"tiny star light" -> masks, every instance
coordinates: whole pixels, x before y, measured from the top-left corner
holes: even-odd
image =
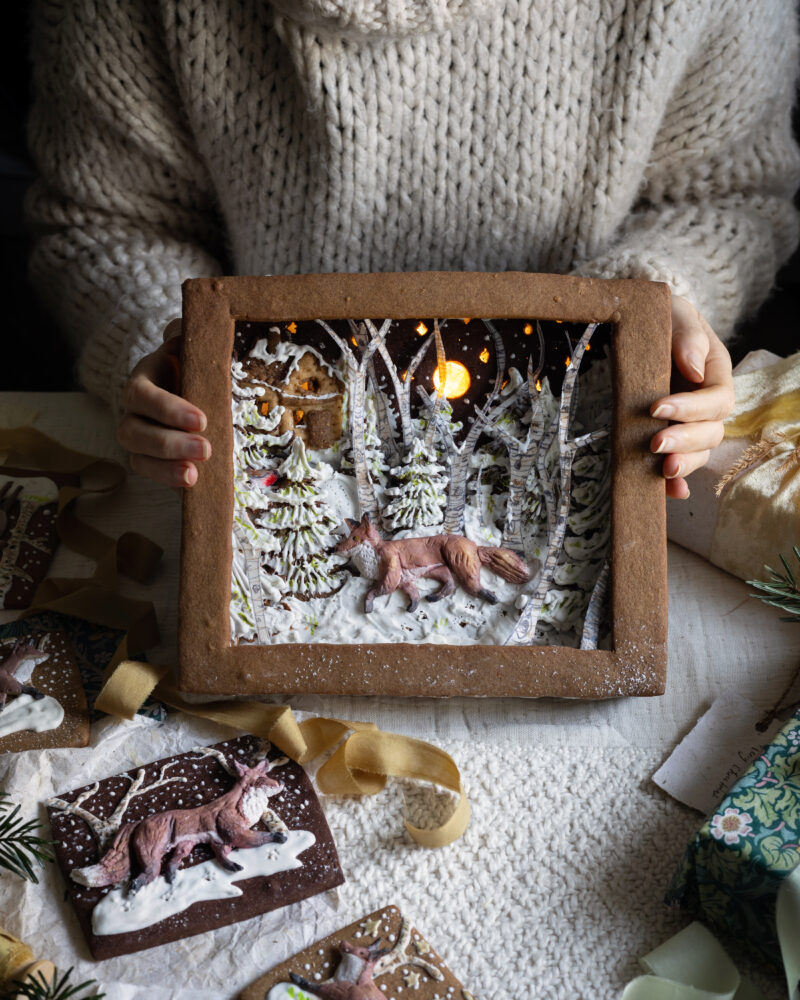
[[[294,334],[297,329],[297,324],[293,321],[287,325],[286,329],[290,334]]]
[[[488,349],[484,348],[479,354],[479,358],[482,363],[488,363],[490,356]]]
[[[447,360],[446,367],[445,385],[442,390],[438,368],[433,372],[433,383],[437,391],[442,391],[446,399],[461,398],[467,391],[471,383],[471,379],[467,368],[460,362]]]
[[[428,329],[423,322],[420,322],[418,326],[415,328],[419,336],[423,336],[428,333]]]

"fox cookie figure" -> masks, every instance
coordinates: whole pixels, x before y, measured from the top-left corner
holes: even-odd
[[[482,565],[509,583],[521,584],[530,579],[530,572],[525,562],[511,550],[502,547],[480,546],[460,534],[443,534],[390,541],[382,539],[366,512],[360,522],[347,518],[346,523],[350,533],[337,546],[335,552],[347,555],[361,575],[376,582],[366,595],[365,612],[372,613],[375,597],[393,594],[399,587],[411,599],[407,611],[417,610],[420,596],[415,582],[420,578],[436,579],[441,583],[440,589],[425,598],[431,603],[454,594],[456,582],[470,595],[497,604],[497,596],[482,586],[480,572]]]
[[[72,871],[71,876],[74,881],[90,887],[115,886],[131,875],[135,864],[141,871],[130,883],[129,892],[131,896],[160,875],[163,861],[167,861],[166,880],[171,883],[181,863],[197,844],[206,843],[213,851],[217,862],[227,871],[241,871],[242,866],[228,858],[232,849],[256,847],[269,842],[284,843],[288,836],[280,830],[266,832],[251,830],[268,807],[267,800],[283,791],[284,784],[269,777],[267,771],[280,764],[264,759],[252,768],[234,760],[237,780],[230,790],[206,804],[193,808],[168,810],[122,826],[105,854],[97,864]]]

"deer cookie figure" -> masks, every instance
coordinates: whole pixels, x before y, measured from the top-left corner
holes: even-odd
[[[129,822],[120,827],[107,851],[97,864],[73,870],[71,876],[74,881],[90,887],[115,886],[131,875],[136,866],[141,872],[131,881],[128,893],[133,895],[160,875],[163,861],[167,860],[166,879],[171,884],[182,861],[189,855],[196,844],[208,844],[221,868],[230,872],[242,871],[242,866],[228,858],[232,849],[258,847],[268,843],[285,843],[288,835],[281,829],[260,832],[251,829],[268,809],[268,799],[283,792],[284,784],[268,776],[270,770],[286,762],[286,757],[275,761],[264,759],[251,767],[236,761],[232,762],[237,778],[230,790],[204,805],[187,809],[173,809],[151,815],[137,822]]]
[[[323,983],[314,984],[294,973],[289,974],[293,983],[323,1000],[387,1000],[386,996],[373,981],[373,974],[380,959],[391,951],[391,948],[382,948],[380,938],[370,946],[357,946],[344,939],[339,946],[342,957],[333,979]]]
[[[415,582],[420,578],[436,579],[442,586],[424,599],[434,602],[454,594],[456,582],[472,596],[496,604],[497,596],[482,585],[480,571],[483,566],[510,583],[521,584],[529,580],[530,572],[525,562],[509,549],[491,546],[480,546],[459,534],[442,534],[389,541],[382,538],[366,512],[360,522],[347,518],[346,525],[349,533],[336,547],[336,552],[347,556],[362,576],[377,582],[366,594],[365,613],[372,613],[375,597],[393,594],[399,587],[411,599],[407,610],[412,613],[418,607],[420,596]]]
[[[49,658],[49,654],[42,649],[37,644],[21,638],[15,642],[9,655],[0,665],[0,713],[5,706],[9,695],[16,696],[23,694],[31,695],[35,700],[42,700],[46,695],[28,683],[36,666]],[[22,671],[24,664],[29,665]]]

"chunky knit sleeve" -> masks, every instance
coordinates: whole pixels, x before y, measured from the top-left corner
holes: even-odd
[[[164,323],[180,313],[180,283],[185,277],[220,273],[215,254],[219,241],[214,200],[208,175],[192,141],[170,69],[163,33],[157,23],[159,5],[135,0],[39,0],[34,13],[33,52],[35,99],[29,123],[29,139],[40,177],[29,192],[26,208],[36,236],[30,266],[32,283],[66,332],[79,358],[78,371],[82,384],[119,410],[125,378],[139,359],[160,343]]]
[[[693,25],[693,40],[698,49],[669,100],[655,140],[637,203],[611,241],[577,264],[575,271],[586,276],[643,278],[668,282],[674,292],[691,300],[724,340],[738,321],[756,309],[767,296],[779,268],[796,246],[800,229],[792,198],[800,182],[800,162],[791,127],[798,45],[796,17],[792,0],[726,0],[710,5],[711,21]]]

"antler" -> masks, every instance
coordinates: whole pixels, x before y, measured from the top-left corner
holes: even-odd
[[[405,952],[411,940],[411,924],[407,918],[403,916],[400,932],[392,949],[378,960],[373,971],[373,978],[387,974],[404,965],[422,968],[433,980],[440,981],[444,979],[442,971],[419,955],[409,955]]]

